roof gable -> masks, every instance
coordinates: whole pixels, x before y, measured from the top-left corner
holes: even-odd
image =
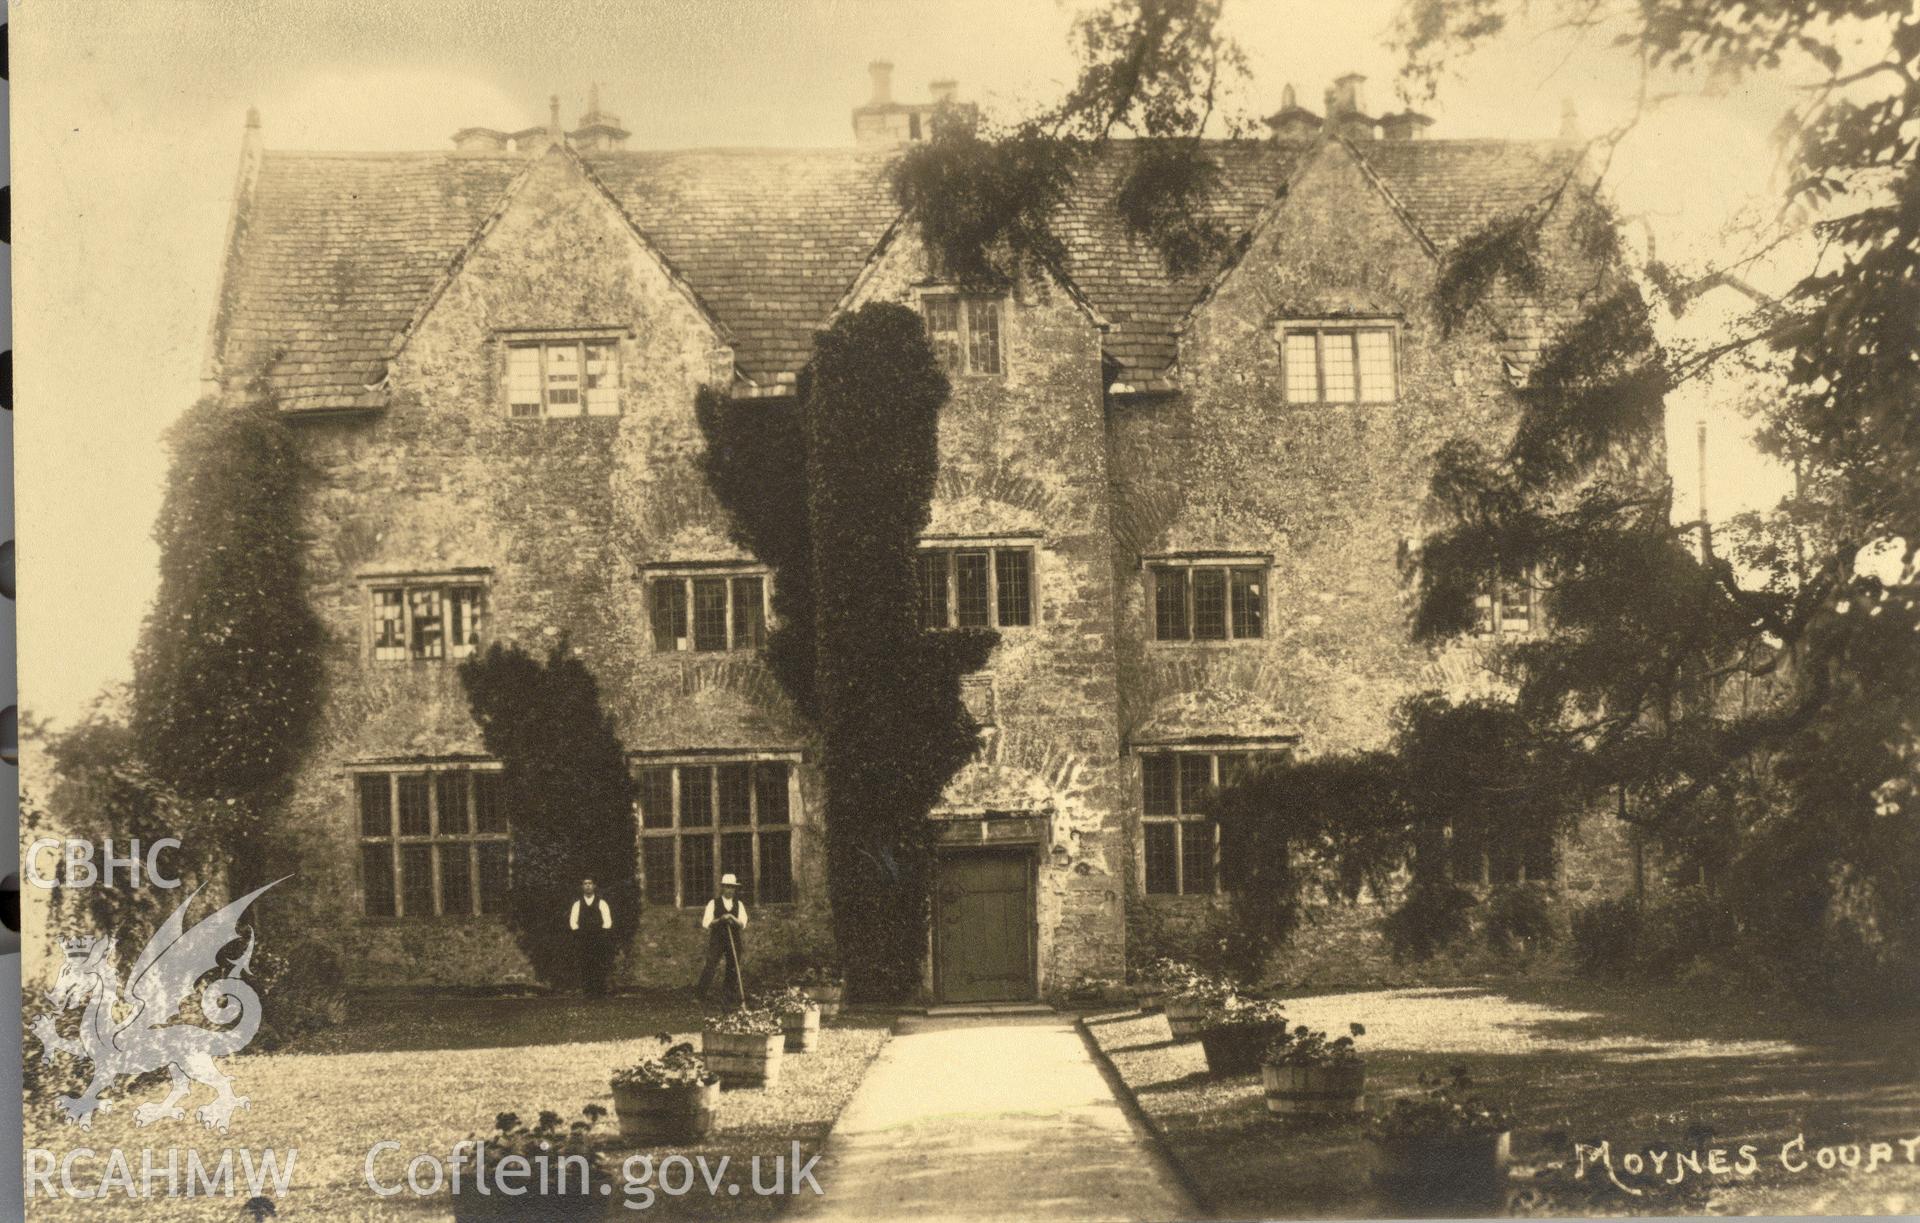
[[[229,387],[257,379],[289,410],[377,407],[387,364],[528,165],[526,157],[452,154],[267,153],[241,206],[214,351]],[[814,329],[825,325],[899,220],[887,177],[887,150],[727,150],[593,153],[578,159],[627,221],[732,341],[739,372],[766,385],[804,365]],[[1085,166],[1057,225],[1067,254],[1062,272],[1107,326],[1105,350],[1123,380],[1145,386],[1164,376],[1176,355],[1177,325],[1240,252],[1312,142],[1214,141],[1222,175],[1209,210],[1230,240],[1222,263],[1172,277],[1150,243],[1132,237],[1112,206],[1129,151],[1122,141]],[[1351,149],[1418,234],[1442,251],[1492,217],[1541,199],[1572,162],[1559,146],[1488,141],[1365,141]]]

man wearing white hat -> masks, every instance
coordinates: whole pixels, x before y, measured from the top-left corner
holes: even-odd
[[[716,969],[724,965],[721,984],[722,996],[740,993],[741,961],[744,951],[744,933],[748,920],[746,906],[738,899],[739,885],[737,877],[731,872],[721,877],[719,897],[710,900],[703,911],[701,925],[708,933],[706,958],[696,992],[705,998]]]

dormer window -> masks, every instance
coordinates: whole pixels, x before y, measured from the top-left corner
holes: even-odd
[[[999,375],[1005,373],[1001,335],[1001,298],[982,296],[928,295],[923,300],[928,336],[943,367],[950,373],[970,375]]]
[[[586,416],[616,416],[620,414],[620,371],[618,342],[613,336],[554,339],[509,339],[506,349],[507,414],[516,419],[563,418]]]
[[[1286,398],[1289,403],[1385,403],[1397,399],[1397,334],[1389,325],[1289,323],[1282,330],[1282,361]]]

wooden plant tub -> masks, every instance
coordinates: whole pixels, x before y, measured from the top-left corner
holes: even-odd
[[[1198,1034],[1210,1074],[1219,1077],[1251,1075],[1260,1069],[1262,1057],[1267,1047],[1286,1027],[1284,1022],[1266,1026],[1240,1026],[1209,1030],[1202,1028]]]
[[[1206,1002],[1190,998],[1169,997],[1164,1002],[1162,1008],[1175,1041],[1191,1040],[1198,1036],[1200,1026],[1211,1006]]]
[[[632,1087],[613,1085],[613,1097],[621,1138],[634,1143],[683,1145],[695,1142],[711,1131],[714,1125],[720,1090],[719,1080],[711,1078],[708,1082]]]
[[[1268,1064],[1261,1066],[1265,1102],[1270,1113],[1285,1117],[1300,1117],[1361,1112],[1365,1110],[1365,1068],[1363,1063],[1335,1066],[1279,1066]]]
[[[843,982],[834,984],[810,986],[804,987],[819,1007],[822,1019],[833,1019],[841,1013],[845,987]]]
[[[791,1053],[808,1053],[817,1050],[820,1037],[822,1013],[821,1006],[815,1005],[803,1009],[781,1012],[779,1017],[783,1028],[785,1051]]]
[[[720,1033],[708,1030],[702,1032],[702,1052],[710,1072],[717,1076],[722,1086],[748,1088],[772,1086],[778,1082],[785,1041],[784,1032],[764,1035]]]
[[[1439,1210],[1472,1210],[1478,1213],[1498,1212],[1506,1203],[1509,1188],[1510,1130],[1480,1131],[1429,1135],[1371,1136],[1374,1157],[1373,1180],[1395,1212],[1424,1214]]]

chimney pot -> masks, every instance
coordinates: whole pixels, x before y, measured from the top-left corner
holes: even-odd
[[[868,106],[884,106],[892,103],[891,78],[894,66],[890,61],[877,60],[870,63],[868,67],[872,84],[872,94]]]
[[[247,129],[258,130],[261,126],[261,116],[257,107],[250,106],[247,111],[245,125]]]

